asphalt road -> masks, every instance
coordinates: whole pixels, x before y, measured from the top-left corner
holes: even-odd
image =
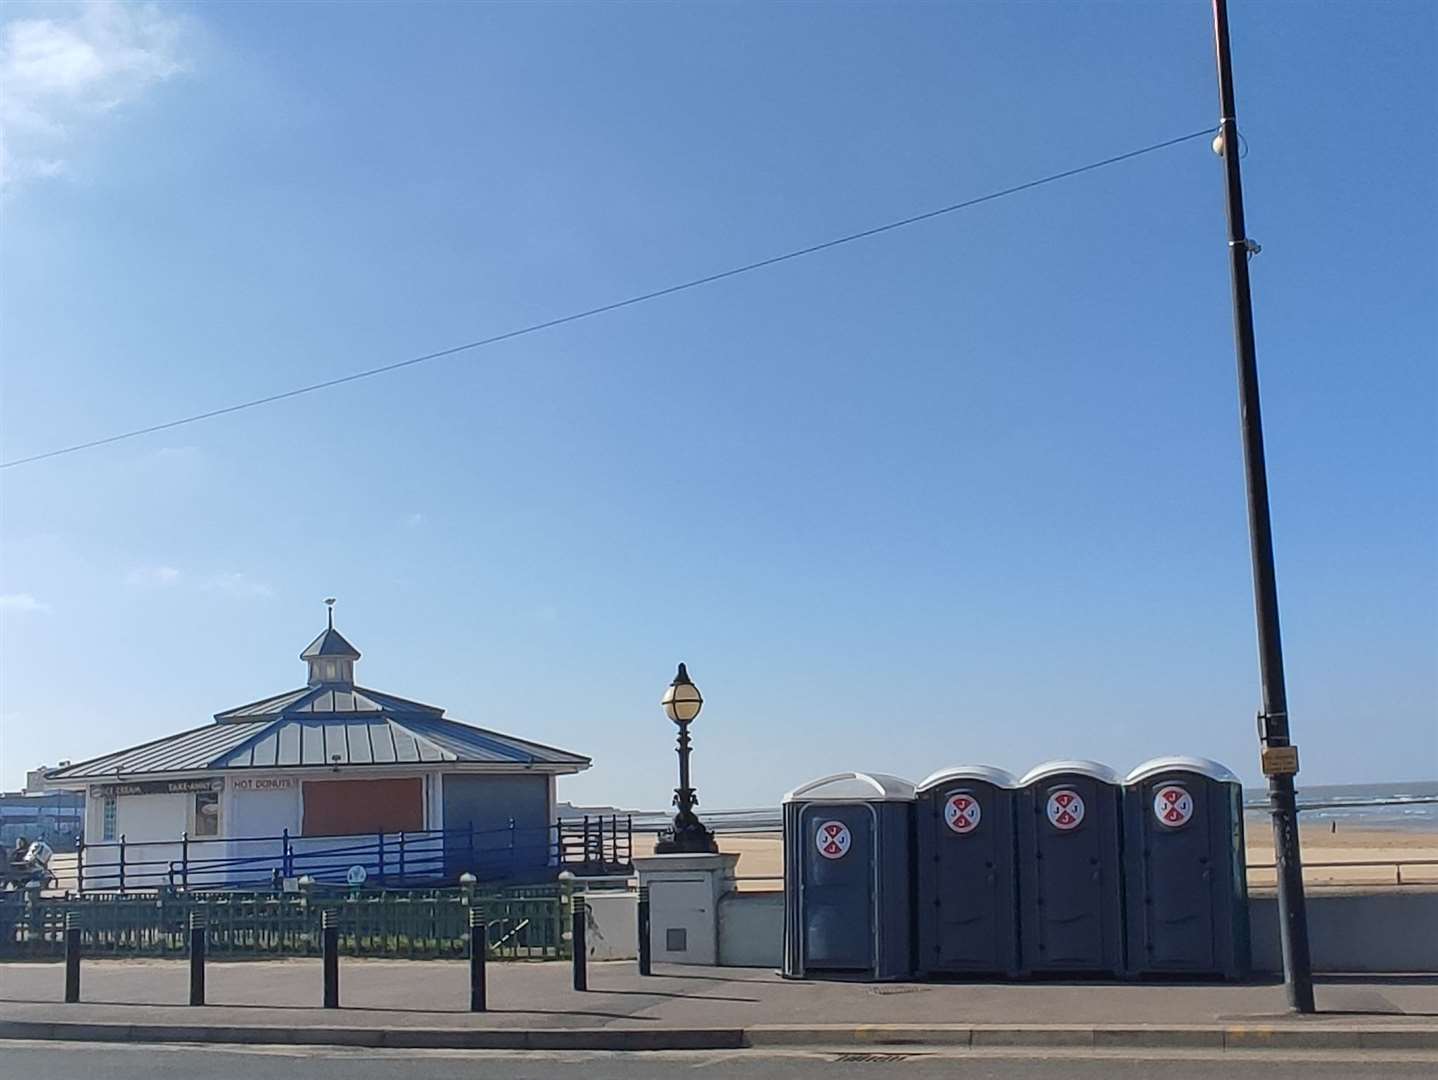
[[[70,1080],[88,1076],[116,1080],[474,1080],[479,1075],[492,1080],[665,1080],[694,1071],[700,1076],[742,1080],[1088,1080],[1248,1080],[1409,1080],[1429,1080],[1438,1068],[1438,1054],[1340,1055],[1317,1053],[1281,1055],[1270,1052],[1141,1056],[1062,1051],[1049,1055],[979,1052],[871,1054],[751,1051],[629,1054],[588,1052],[548,1053],[340,1050],[280,1048],[0,1041],[0,1075],[28,1080]]]

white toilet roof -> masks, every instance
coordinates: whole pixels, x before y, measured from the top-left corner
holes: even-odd
[[[1002,788],[1015,788],[1018,784],[1016,778],[1005,770],[992,766],[979,764],[948,767],[935,771],[917,785],[916,792],[921,793],[941,785],[956,781],[969,780],[980,780]]]
[[[1060,759],[1043,763],[1033,768],[1019,779],[1019,785],[1024,786],[1048,776],[1064,773],[1077,773],[1108,783],[1117,784],[1121,782],[1117,773],[1109,767],[1094,761],[1078,759]]]
[[[797,802],[914,801],[915,789],[912,782],[890,774],[880,773],[844,772],[813,780],[784,795],[783,803]]]
[[[1239,778],[1228,768],[1217,762],[1206,758],[1180,755],[1153,758],[1139,765],[1132,770],[1125,779],[1125,783],[1134,784],[1157,774],[1170,771],[1183,771],[1196,773],[1211,779],[1225,783],[1240,784]]]

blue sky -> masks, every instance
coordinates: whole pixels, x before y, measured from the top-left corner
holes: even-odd
[[[0,473],[0,786],[16,787],[35,763],[81,758],[205,722],[213,712],[303,682],[298,652],[323,623],[322,597],[339,596],[337,625],[362,649],[361,682],[446,706],[453,716],[593,754],[597,767],[562,788],[563,798],[662,807],[673,783],[672,729],[656,704],[677,660],[685,660],[709,702],[695,729],[697,780],[705,806],[768,805],[803,779],[847,767],[921,775],[960,760],[1023,768],[1073,754],[1127,767],[1158,752],[1206,753],[1255,781],[1256,668],[1219,163],[1204,140],[771,270],[338,390]],[[493,334],[907,215],[1211,125],[1216,111],[1208,5],[1193,3],[871,5],[7,5],[1,32],[6,131],[0,302],[0,451],[7,460]],[[1438,17],[1428,3],[1236,5],[1232,16],[1250,231],[1264,246],[1253,270],[1291,709],[1308,784],[1434,777],[1438,765],[1438,76]]]

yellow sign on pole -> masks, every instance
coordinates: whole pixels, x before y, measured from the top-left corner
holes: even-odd
[[[1298,748],[1293,745],[1274,747],[1267,747],[1262,750],[1261,761],[1261,768],[1264,775],[1269,777],[1280,776],[1291,776],[1297,774],[1299,770]]]

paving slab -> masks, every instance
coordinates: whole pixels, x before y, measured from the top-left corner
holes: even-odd
[[[179,1040],[204,1028],[208,1041],[297,1041],[357,1045],[634,1048],[939,1043],[970,1046],[1371,1047],[1438,1047],[1438,976],[1335,981],[1318,985],[1319,1015],[1300,1018],[1286,1012],[1282,984],[1054,982],[1018,983],[882,983],[784,980],[769,970],[657,966],[654,977],[640,977],[633,962],[592,963],[587,992],[573,991],[568,963],[496,963],[488,966],[488,1013],[468,1013],[468,970],[464,962],[343,959],[341,963],[341,1010],[320,1009],[322,978],[318,959],[208,963],[206,1007],[188,1007],[188,968],[184,960],[87,960],[82,967],[81,1003],[63,1005],[63,966],[55,963],[0,964],[0,1032],[19,1037]]]

